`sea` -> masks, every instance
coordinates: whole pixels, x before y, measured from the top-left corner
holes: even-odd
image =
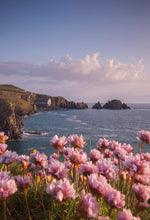
[[[137,131],[142,130],[146,130],[150,131],[150,104],[127,104],[132,108],[128,110],[112,110],[102,109],[100,110],[92,109],[92,103],[90,103],[88,109],[78,110],[64,110],[44,111],[40,111],[32,116],[24,117],[23,122],[24,126],[22,128],[22,140],[16,141],[8,141],[8,150],[16,151],[20,155],[22,154],[29,155],[30,151],[34,149],[46,154],[49,155],[57,151],[51,146],[50,141],[56,133],[59,137],[64,136],[68,137],[68,136],[73,134],[82,135],[86,143],[84,150],[89,154],[90,150],[97,147],[95,146],[100,138],[104,138],[108,140],[113,140],[117,141],[121,143],[125,143],[130,144],[133,148],[133,153],[137,152],[141,142],[137,138]],[[150,152],[150,145],[145,144],[143,147],[142,152]],[[31,134],[27,132],[40,132],[40,134]]]

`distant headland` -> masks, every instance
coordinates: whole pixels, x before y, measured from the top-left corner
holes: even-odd
[[[0,131],[4,131],[8,136],[10,141],[11,140],[16,140],[21,139],[21,133],[22,135],[21,129],[23,125],[22,121],[24,116],[27,115],[31,115],[35,113],[39,110],[54,110],[75,109],[83,109],[88,108],[87,104],[83,102],[79,103],[80,102],[69,101],[63,97],[59,96],[55,97],[42,94],[38,94],[27,91],[24,90],[13,85],[0,85]]]

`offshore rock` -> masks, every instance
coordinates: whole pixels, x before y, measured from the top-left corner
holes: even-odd
[[[100,102],[98,102],[92,106],[92,109],[102,109],[102,104],[101,106]]]
[[[119,100],[113,99],[115,100],[109,101],[105,104],[104,104],[103,108],[108,109],[112,109],[116,110],[123,109],[130,109],[130,108],[127,104],[123,103]]]

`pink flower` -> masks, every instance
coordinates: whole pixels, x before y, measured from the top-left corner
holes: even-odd
[[[4,132],[0,132],[0,143],[5,143],[5,142],[8,138],[9,137],[5,135]]]
[[[131,172],[134,172],[141,175],[149,175],[149,165],[147,161],[143,160],[141,160],[140,154],[136,154],[136,155],[128,157],[123,163],[123,164],[127,169],[128,170]]]
[[[68,138],[69,143],[71,143],[74,148],[84,148],[84,145],[85,143],[82,135],[80,135],[80,137],[76,134],[72,135],[71,134]]]
[[[83,189],[81,192],[81,199],[78,206],[77,211],[77,215],[84,218],[96,218],[98,217],[99,209],[99,205],[95,198],[89,193],[90,194],[85,195],[85,191]]]
[[[150,207],[150,205],[146,202],[148,201],[144,202],[139,202],[138,205],[138,210],[142,211]]]
[[[103,158],[103,154],[99,153],[101,152],[96,149],[92,149],[90,152],[90,160],[94,163],[98,161],[99,159]]]
[[[30,178],[31,177],[27,176],[24,178],[21,176],[20,175],[16,176],[17,183],[16,181],[16,183],[18,188],[21,192],[25,192],[28,187],[29,187],[30,183]]]
[[[142,131],[138,131],[137,134],[137,139],[142,141],[146,143],[146,144],[150,144],[150,132],[148,131],[140,130]]]
[[[8,165],[14,162],[18,159],[18,154],[16,152],[8,151],[4,151],[6,152],[2,155],[0,155],[0,163],[2,163],[6,165]]]
[[[58,160],[58,155],[56,153],[52,153],[54,154],[50,155],[49,159],[49,163],[52,161],[50,160],[54,160],[52,159],[57,160]]]
[[[73,150],[69,152],[68,156],[71,162],[72,163],[76,165],[80,165],[81,163],[85,163],[87,160],[87,154],[85,152],[84,153],[82,149],[78,149],[80,150]]]
[[[150,153],[146,152],[148,153],[144,153],[140,154],[141,161],[142,160],[150,161]]]
[[[100,176],[99,178],[97,174],[90,174],[92,175],[88,176],[88,180],[90,191],[91,189],[92,194],[98,197],[100,197],[104,195],[105,195],[106,192],[105,187],[107,185],[107,181],[105,177],[101,175]]]
[[[110,141],[109,144],[110,149],[113,150],[118,149],[116,148],[121,147],[121,144],[119,142],[112,140],[114,141]]]
[[[99,151],[103,152],[105,148],[107,148],[109,145],[109,141],[108,140],[104,138],[105,139],[99,139],[97,143],[97,147]]]
[[[61,161],[56,160],[52,159],[54,160],[51,160],[51,162],[48,166],[47,172],[54,176],[55,177],[59,179],[64,178],[66,178],[66,174],[68,173],[68,169],[66,168],[65,163],[59,162]]]
[[[30,155],[33,159],[35,164],[38,166],[39,164],[42,168],[46,168],[48,163],[47,158],[47,157],[43,152],[41,155],[41,153],[37,151],[38,152],[33,153]]]
[[[126,160],[127,154],[126,150],[121,147],[119,147],[114,150],[114,155],[119,159],[123,160],[124,162],[125,158]]]
[[[54,135],[54,136],[50,142],[52,146],[56,149],[61,149],[67,144],[67,140],[65,136],[60,137],[60,138],[56,135]]]
[[[123,209],[123,211],[118,213],[117,219],[120,220],[140,220],[140,218],[138,217],[133,217],[131,211],[132,210],[127,209]]]
[[[125,206],[125,200],[124,202],[125,196],[125,195],[120,193],[120,191],[115,190],[117,189],[112,188],[110,184],[107,184],[105,189],[106,191],[105,195],[104,196],[108,204],[113,208],[121,208]]]
[[[79,171],[85,176],[89,175],[93,173],[97,173],[98,172],[98,168],[91,162],[93,161],[88,161],[90,162],[87,162],[83,164],[80,165],[80,167]]]
[[[8,144],[1,144],[0,142],[0,155],[1,155],[6,151],[7,145]]]
[[[104,151],[104,156],[107,158],[111,158],[111,157],[113,154],[113,152],[108,149],[107,149],[105,150]]]
[[[136,197],[139,201],[144,202],[148,201],[148,200],[150,197],[150,186],[140,184],[139,182],[138,184],[134,184],[132,187],[132,189],[135,193]]]
[[[0,200],[6,200],[8,198],[17,191],[17,188],[14,178],[9,176],[10,172],[0,172]]]
[[[75,199],[77,197],[76,192],[74,189],[73,184],[71,186],[68,180],[67,179],[56,181],[54,178],[52,182],[52,183],[47,185],[46,192],[51,195],[52,195],[52,196],[56,201],[61,202],[68,200],[70,198]]]
[[[18,160],[22,165],[23,168],[26,168],[28,166],[29,162],[29,156],[24,155],[20,155],[18,158]]]
[[[99,173],[103,175],[108,179],[116,179],[116,178],[118,171],[118,167],[114,165],[114,163],[109,159],[101,159],[97,161],[96,164],[96,165],[98,168]]]
[[[149,184],[150,182],[150,169],[149,171],[149,175],[140,175],[136,174],[135,177],[135,183],[140,183],[144,185]]]
[[[133,148],[130,144],[128,144],[124,143],[122,146],[123,149],[126,150],[127,154],[128,153],[132,152]]]

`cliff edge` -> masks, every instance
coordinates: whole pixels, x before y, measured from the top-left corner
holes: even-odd
[[[23,124],[22,121],[24,116],[33,114],[38,110],[52,110],[73,109],[81,109],[88,108],[87,104],[83,102],[81,103],[76,103],[73,101],[69,101],[64,98],[60,96],[55,97],[42,94],[38,94],[23,90],[13,85],[0,85],[0,131],[4,131],[9,138],[9,140],[16,140],[21,139],[21,129]]]

